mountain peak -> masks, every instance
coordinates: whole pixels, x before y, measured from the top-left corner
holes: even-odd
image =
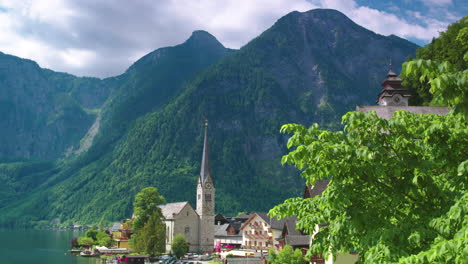
[[[211,46],[220,47],[224,48],[224,46],[212,35],[208,32],[203,30],[194,30],[188,40],[184,43],[200,46],[200,45],[207,46]]]

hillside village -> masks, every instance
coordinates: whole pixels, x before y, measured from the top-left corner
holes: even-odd
[[[324,8],[291,12],[280,18],[269,28],[236,50],[207,31],[185,28],[192,36],[177,45],[161,47],[137,59],[119,54],[133,64],[119,75],[104,78],[82,77],[47,69],[42,63],[0,52],[0,225],[2,258],[13,263],[57,264],[70,263],[132,264],[416,264],[466,264],[468,250],[468,15],[451,25],[437,37],[426,30],[436,25],[414,24],[410,16],[425,17],[425,9],[412,13],[401,5],[397,11],[379,10],[368,22],[384,23],[390,34],[365,27],[350,14],[361,10],[366,17],[370,14],[366,5],[352,1],[354,12]],[[402,33],[424,28],[427,42],[415,44],[413,39]],[[129,22],[109,4],[98,11],[99,19],[110,6],[116,21]],[[71,8],[88,19],[98,5],[87,3],[88,13]],[[0,20],[10,16],[14,10],[0,5]],[[134,38],[125,25],[113,35]],[[106,45],[98,40],[95,44],[115,55],[115,50],[109,49],[119,38]],[[163,27],[180,36],[179,28],[160,21]],[[138,29],[150,39],[155,37],[138,21]],[[236,36],[233,32],[220,33],[208,27],[217,37]],[[94,33],[106,39],[107,34],[100,25]],[[64,23],[67,32],[74,32],[73,24]],[[446,17],[441,7],[437,5],[436,13]],[[149,40],[135,37],[139,46]],[[111,61],[99,60],[103,69]],[[130,8],[127,19],[136,14]],[[456,1],[451,1],[452,8],[458,9]],[[34,23],[25,23],[34,32]],[[228,13],[238,10],[227,6]],[[268,8],[252,4],[263,11]]]
[[[220,214],[215,214],[215,177],[211,174],[208,128],[208,121],[205,121],[205,131],[200,174],[197,186],[197,202],[195,210],[188,202],[177,202],[164,204],[159,206],[163,216],[163,221],[166,227],[166,252],[171,252],[171,248],[174,237],[178,234],[182,234],[188,243],[190,252],[217,254],[221,259],[225,259],[229,255],[236,257],[255,257],[260,261],[269,249],[273,248],[280,252],[287,244],[294,250],[299,249],[305,257],[309,247],[313,242],[313,237],[297,229],[296,224],[298,220],[294,217],[279,219],[273,218],[264,212],[257,212],[243,213],[236,216],[224,216]],[[432,113],[444,115],[450,111],[447,107],[419,106],[409,106],[410,91],[401,85],[403,80],[392,71],[390,64],[390,69],[382,84],[382,88],[377,98],[378,106],[356,106],[356,110],[364,112],[376,111],[377,115],[387,119],[393,116],[394,112],[398,110],[406,110],[410,112],[425,114]],[[113,235],[113,239],[117,248],[130,249],[129,240],[133,232],[126,222],[133,219],[127,219],[120,222],[114,223],[111,230]],[[310,258],[310,263],[322,263],[349,264],[356,263],[358,259],[358,252],[346,252],[341,254],[336,259],[332,258],[326,259],[321,255],[315,255]],[[303,195],[303,199],[310,199],[322,194],[326,190],[329,180],[319,180],[314,185],[306,184]],[[329,225],[325,223],[316,227],[316,232],[320,232],[320,228]]]

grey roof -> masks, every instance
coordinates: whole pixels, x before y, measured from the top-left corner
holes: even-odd
[[[286,219],[282,219],[278,220],[277,218],[271,218],[266,214],[268,213],[256,213],[256,214],[268,223],[269,223],[272,229],[282,230]]]
[[[206,180],[206,179],[211,178],[211,171],[209,153],[208,134],[207,136],[208,130],[208,122],[206,119],[205,124],[205,130],[204,143],[203,150],[201,167],[200,176],[201,183],[204,184]]]
[[[162,216],[163,214],[164,218],[169,220],[174,218],[175,215],[179,214],[182,209],[189,203],[187,202],[178,202],[174,203],[170,203],[163,205],[158,206],[160,209],[161,207]]]
[[[240,229],[241,225],[242,227],[242,222],[240,221],[232,221],[227,225],[231,225],[234,229],[236,233],[239,233]]]
[[[252,214],[250,213],[244,213],[242,214],[233,218],[237,219],[235,220],[243,220],[245,221],[249,219]]]
[[[308,235],[288,235],[290,236],[286,236],[285,240],[286,244],[288,244],[292,246],[309,246],[310,242],[310,236]]]
[[[122,226],[123,225],[119,222],[116,222],[112,224],[111,230],[112,232],[116,232],[120,230]]]
[[[284,224],[287,229],[289,235],[292,236],[301,236],[302,234],[301,232],[296,229],[297,218],[295,217],[290,217],[285,219],[285,223]]]
[[[215,236],[227,236],[227,226],[228,228],[229,224],[223,224],[221,225],[215,225],[214,228],[214,232]]]
[[[323,191],[327,188],[329,181],[330,180],[318,180],[315,184],[314,186],[313,186],[309,184],[306,185],[304,193],[304,198],[312,198],[323,193]]]
[[[413,113],[422,114],[433,114],[444,115],[449,113],[449,109],[446,107],[424,106],[356,106],[356,111],[368,112],[371,111],[376,111],[377,115],[382,118],[387,119],[391,118],[395,111],[401,110],[405,110]]]

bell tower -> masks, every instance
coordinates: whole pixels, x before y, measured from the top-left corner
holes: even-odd
[[[390,63],[390,69],[387,75],[387,77],[382,83],[382,89],[378,95],[377,104],[384,106],[408,106],[408,100],[410,96],[410,93],[408,89],[402,86],[402,79],[397,76],[392,70],[392,66]]]
[[[208,121],[205,119],[205,129],[204,142],[200,175],[198,180],[197,189],[197,200],[196,211],[200,217],[199,238],[200,252],[212,252],[214,248],[214,220],[215,198],[215,190],[211,173],[208,138]]]

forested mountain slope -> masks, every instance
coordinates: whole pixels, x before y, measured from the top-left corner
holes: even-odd
[[[145,61],[158,59],[165,49],[148,54],[129,69],[125,78],[106,103],[102,111],[103,125],[90,150],[73,161],[63,163],[46,172],[47,180],[27,197],[0,209],[3,223],[11,223],[10,219],[26,216],[25,221],[57,218],[88,223],[130,216],[132,199],[136,193],[146,186],[156,186],[168,201],[194,201],[202,147],[202,125],[204,119],[208,119],[213,173],[216,188],[216,211],[223,213],[232,213],[249,210],[265,211],[286,198],[299,193],[303,185],[295,169],[280,166],[280,157],[286,153],[286,137],[278,132],[282,124],[294,122],[305,124],[316,122],[330,128],[338,128],[342,114],[354,108],[356,104],[373,104],[380,87],[380,82],[387,72],[390,58],[394,65],[400,65],[408,55],[415,55],[416,45],[394,36],[384,37],[359,26],[337,11],[319,9],[302,13],[293,12],[280,19],[268,30],[237,51],[228,51],[217,44],[204,32],[199,32],[204,40],[197,45],[211,43],[206,50],[214,53],[195,52],[198,56],[188,54],[166,61],[164,67],[146,65]],[[214,58],[203,65],[213,64],[204,70],[182,72],[198,58]],[[166,85],[153,85],[166,77]]]
[[[82,78],[41,68],[35,62],[0,53],[0,161],[20,159],[54,159],[63,157],[66,152],[70,152],[78,147],[80,140],[85,134],[95,119],[96,111],[107,98],[110,92],[109,82],[94,78]]]

